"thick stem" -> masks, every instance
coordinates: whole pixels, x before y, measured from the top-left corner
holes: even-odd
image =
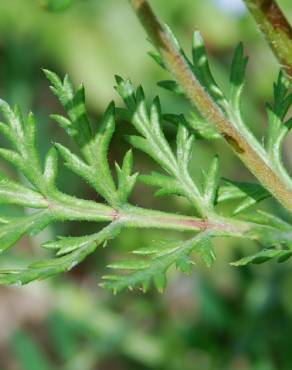
[[[235,122],[230,121],[209,95],[189,67],[178,47],[172,39],[167,31],[155,15],[147,0],[129,0],[132,6],[151,39],[161,54],[168,68],[184,91],[186,95],[208,121],[213,123],[237,155],[244,163],[259,181],[268,189],[273,196],[281,202],[283,206],[292,212],[292,185],[288,183],[277,173],[267,155],[256,139],[252,136],[248,130],[242,127],[238,128]]]
[[[285,70],[288,76],[292,79],[292,28],[285,16],[279,7],[276,1],[272,0],[244,0],[250,12],[254,18],[263,34],[267,40],[276,57]]]

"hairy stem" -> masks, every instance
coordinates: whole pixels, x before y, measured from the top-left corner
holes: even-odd
[[[209,122],[213,123],[233,150],[255,176],[283,206],[292,212],[292,187],[291,182],[287,182],[285,178],[281,177],[277,172],[261,145],[245,127],[240,127],[234,122],[227,118],[223,112],[215,102],[211,98],[189,67],[187,62],[180,52],[179,48],[171,38],[164,26],[158,19],[149,4],[147,0],[129,0],[132,6],[152,41],[160,52],[164,60],[166,65],[184,91],[186,95],[194,105],[198,108],[200,112]]]
[[[288,76],[292,79],[292,28],[276,1],[272,0],[244,0],[248,8],[268,42],[276,57],[285,70]]]
[[[249,228],[249,224],[244,222],[231,220],[219,217],[212,219],[206,220],[193,217],[167,213],[158,211],[141,208],[129,205],[127,205],[117,213],[117,217],[129,227],[155,228],[191,231],[198,231],[207,230],[214,234],[239,236],[244,234]]]
[[[228,222],[225,224],[216,220],[203,220],[198,218],[147,209],[132,206],[128,204],[119,209],[117,209],[101,204],[86,200],[77,199],[63,194],[48,200],[48,207],[53,217],[59,220],[82,220],[94,222],[110,222],[117,221],[129,227],[148,228],[155,228],[175,230],[186,231],[198,231],[208,229],[219,232],[228,234],[230,232],[239,234],[245,232],[247,227],[240,223],[240,227],[234,223]],[[79,204],[76,206],[76,201]],[[75,203],[73,207],[73,200]]]
[[[71,220],[101,222],[109,222],[116,223],[125,228],[156,228],[168,230],[187,231],[197,232],[200,231],[206,231],[215,236],[236,237],[255,240],[263,242],[273,239],[278,242],[283,242],[291,240],[291,235],[272,227],[258,224],[253,222],[249,222],[227,218],[216,215],[209,219],[205,219],[147,209],[142,208],[128,204],[119,209],[115,209],[111,207],[86,200],[76,199],[62,194],[54,199],[48,199],[48,208],[54,221]],[[78,207],[70,206],[74,199],[74,203],[78,202]]]

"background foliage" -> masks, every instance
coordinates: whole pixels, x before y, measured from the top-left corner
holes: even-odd
[[[98,252],[82,265],[68,274],[43,283],[35,283],[25,288],[0,288],[0,370],[81,369],[130,369],[205,370],[209,369],[256,370],[290,369],[292,360],[291,347],[291,261],[281,266],[274,263],[237,269],[227,263],[243,255],[240,242],[225,242],[218,245],[217,260],[211,270],[198,265],[191,277],[182,276],[173,270],[170,274],[168,288],[163,296],[153,290],[145,295],[133,294],[125,292],[115,297],[98,287],[96,283],[104,271],[104,266],[135,246],[143,246],[166,235],[163,231],[127,230],[111,243],[111,247]],[[62,112],[57,101],[50,93],[47,82],[40,69],[49,68],[62,75],[67,71],[77,86],[82,81],[86,86],[88,107],[93,119],[98,121],[110,98],[120,102],[113,88],[115,74],[131,78],[136,84],[141,82],[150,97],[160,93],[164,106],[174,113],[185,109],[183,102],[156,86],[156,81],[167,77],[146,54],[149,49],[145,36],[126,1],[107,0],[57,1],[14,0],[0,2],[0,95],[10,103],[19,103],[26,113],[32,107],[40,124],[40,147],[44,156],[49,145],[49,137],[56,141],[66,142],[63,132],[48,117],[51,112]],[[272,101],[272,83],[276,78],[279,69],[268,47],[258,32],[252,19],[239,8],[226,1],[159,0],[154,3],[162,17],[170,24],[187,51],[195,28],[201,30],[211,55],[214,73],[223,86],[227,84],[227,67],[230,63],[235,45],[242,40],[250,58],[247,76],[247,90],[244,96],[247,116],[255,123],[265,119],[263,101]],[[65,223],[49,229],[33,240],[23,239],[15,250],[2,259],[2,268],[12,263],[21,266],[33,254],[37,260],[46,253],[37,246],[57,234],[79,235],[96,231],[94,224]],[[220,152],[224,158],[222,173],[227,177],[245,181],[249,174],[221,142],[198,145],[191,166],[195,169],[206,167],[215,152]],[[154,199],[152,191],[140,184],[133,195],[133,203],[159,209],[175,211],[178,205],[188,213],[188,204],[175,197],[168,199]],[[75,194],[92,199],[93,191],[64,167],[60,171],[59,186],[70,194]],[[118,126],[110,154],[111,160],[119,159],[128,147],[122,138],[123,127]],[[135,155],[137,170],[149,173],[150,163],[138,151]],[[279,1],[291,22],[292,8],[288,1]],[[17,209],[1,207],[1,216],[17,215]],[[292,159],[288,154],[290,136],[286,144],[286,160],[291,169]],[[268,210],[278,205],[268,200],[264,207]],[[175,140],[175,133],[169,129],[168,136]],[[261,133],[259,124],[255,129],[260,138]],[[167,237],[171,240],[176,235],[168,232]],[[256,247],[250,244],[250,252]],[[71,2],[72,6],[62,11]]]

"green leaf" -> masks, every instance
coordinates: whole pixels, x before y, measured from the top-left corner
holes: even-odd
[[[274,85],[274,104],[275,110],[281,119],[285,116],[291,104],[291,98],[292,100],[291,94],[286,95],[289,93],[289,89],[291,88],[291,82],[284,72],[280,70],[277,81]]]
[[[91,242],[93,243],[87,245],[82,248],[78,249],[70,254],[61,257],[48,260],[39,261],[32,264],[25,269],[21,270],[1,271],[0,269],[0,284],[9,285],[23,285],[35,280],[45,279],[49,277],[60,273],[65,272],[70,270],[80,263],[90,254],[94,251],[96,247],[95,243]]]
[[[181,272],[186,274],[189,275],[192,273],[193,266],[195,265],[195,262],[191,260],[189,256],[188,255],[184,255],[177,259],[176,264],[176,268],[181,271]]]
[[[165,89],[175,93],[175,94],[183,96],[185,95],[183,90],[182,89],[178,84],[176,81],[170,80],[162,80],[157,83],[158,86]]]
[[[72,128],[71,121],[67,118],[63,116],[56,114],[51,114],[50,117],[55,121],[64,129],[68,132],[69,136],[74,136],[74,133],[70,131]]]
[[[166,67],[160,53],[155,49],[156,50],[149,51],[148,54],[161,68],[166,69]]]
[[[105,112],[98,130],[93,139],[88,145],[88,151],[90,154],[86,155],[86,159],[91,168],[91,182],[98,193],[111,205],[119,205],[118,193],[115,186],[109,166],[108,159],[108,150],[111,139],[115,129],[115,120],[114,116],[115,112],[115,108],[114,103],[110,103],[110,104]]]
[[[141,136],[131,136],[127,138],[131,145],[147,154],[162,167],[162,168],[179,186],[181,195],[185,196],[198,210],[201,214],[205,214],[205,206],[203,203],[203,197],[188,171],[188,165],[191,158],[192,148],[194,137],[190,135],[186,127],[186,123],[183,116],[177,116],[178,123],[176,152],[172,149],[165,136],[162,127],[162,120],[163,116],[161,111],[159,99],[155,97],[148,111],[144,94],[142,89],[138,88],[135,94],[133,87],[128,87],[127,91],[131,91],[131,99],[128,93],[126,95],[123,89],[124,81],[119,79],[121,86],[116,89],[121,92],[121,96],[124,100],[130,111],[131,122]],[[167,183],[165,189],[161,189],[158,194],[160,195],[167,194],[172,190],[173,184]]]
[[[273,214],[261,210],[257,210],[254,212],[248,212],[241,216],[244,220],[247,220],[251,222],[258,223],[258,224],[270,226],[283,231],[291,232],[292,225],[287,222]]]
[[[215,156],[210,166],[209,170],[205,173],[204,190],[204,198],[207,204],[213,207],[214,206],[220,179],[220,173],[219,160],[218,156]]]
[[[3,115],[5,118],[8,125],[9,125],[14,138],[18,137],[20,141],[22,141],[24,137],[23,125],[22,118],[20,115],[19,110],[17,110],[13,111],[9,105],[8,103],[1,99],[0,100],[0,110]],[[17,144],[16,141],[14,144],[18,145]]]
[[[153,278],[154,284],[156,288],[159,293],[163,293],[164,289],[165,291],[166,283],[166,278],[165,273],[161,272],[163,273],[159,273],[155,274]]]
[[[94,236],[74,237],[60,237],[58,241],[53,241],[47,242],[41,245],[44,248],[53,250],[57,250],[57,256],[60,256],[65,255],[74,251],[80,248],[82,248],[88,245],[94,241],[95,241],[96,237],[95,233]]]
[[[219,187],[217,201],[219,203],[231,200],[241,200],[237,205],[236,209],[233,212],[234,215],[238,214],[244,211],[270,196],[269,192],[265,189],[259,184],[253,183],[246,183],[233,181],[224,179],[224,185]]]
[[[0,204],[12,204],[30,207],[33,208],[48,208],[48,203],[41,194],[29,188],[19,184],[7,178],[2,174],[0,172]]]
[[[190,160],[192,155],[192,150],[194,139],[193,135],[189,135],[189,133],[186,127],[182,124],[181,123],[178,127],[177,136],[176,140],[177,146],[176,155],[178,166],[185,171],[187,171]]]
[[[134,88],[130,81],[116,76],[117,90],[125,102],[126,108],[116,111],[114,104],[110,103],[99,125],[91,127],[85,103],[85,91],[82,85],[75,91],[68,75],[62,80],[54,73],[46,71],[54,92],[66,111],[66,117],[59,115],[52,116],[75,142],[80,150],[79,156],[60,144],[50,148],[42,164],[37,150],[36,135],[37,126],[33,115],[23,116],[18,107],[12,108],[0,99],[0,109],[5,122],[0,122],[0,131],[11,144],[12,149],[0,148],[0,155],[14,165],[34,186],[25,186],[0,175],[0,203],[18,205],[44,209],[40,212],[17,218],[0,217],[0,249],[4,252],[25,234],[35,235],[50,223],[59,221],[78,220],[111,222],[109,226],[94,234],[76,237],[67,237],[45,243],[44,247],[56,252],[56,257],[32,263],[25,269],[0,270],[0,284],[23,284],[70,270],[101,245],[105,246],[108,240],[114,238],[122,227],[157,227],[201,232],[190,240],[169,242],[161,246],[157,244],[133,251],[135,258],[113,263],[108,266],[116,270],[125,270],[120,274],[105,276],[105,286],[117,292],[125,288],[141,287],[145,292],[152,282],[161,293],[165,288],[167,270],[174,265],[184,273],[192,273],[193,255],[201,257],[207,266],[214,264],[215,256],[211,242],[214,236],[237,236],[257,241],[274,249],[265,250],[234,263],[238,265],[249,263],[258,263],[274,258],[281,262],[292,256],[292,228],[290,224],[272,215],[254,213],[254,221],[248,222],[220,216],[214,210],[215,201],[237,200],[235,213],[241,212],[270,195],[267,191],[257,184],[238,183],[225,180],[217,195],[219,180],[219,162],[216,156],[206,173],[203,186],[196,183],[189,170],[194,139],[187,128],[191,127],[198,135],[211,138],[218,134],[196,112],[192,113],[193,122],[186,120],[183,115],[166,115],[162,113],[158,96],[148,105],[142,87]],[[201,217],[189,217],[148,210],[127,204],[138,176],[133,170],[133,156],[131,150],[126,153],[121,163],[116,164],[116,183],[113,177],[108,158],[109,145],[115,130],[115,114],[125,120],[129,120],[138,132],[137,136],[129,136],[129,143],[148,154],[156,163],[161,171],[139,176],[144,183],[158,187],[157,195],[177,194],[189,200]],[[269,106],[270,132],[270,142],[273,146],[269,162],[273,167],[283,173],[279,156],[282,139],[292,124],[286,117],[292,100],[286,80],[280,75],[275,88],[274,104]],[[80,199],[64,194],[57,189],[58,151],[69,168],[86,181],[104,198],[108,205]],[[222,109],[230,113],[226,100],[216,84],[210,70],[204,44],[199,34],[195,34],[193,49],[194,66],[189,62],[181,49],[182,55],[196,72],[204,87]],[[239,105],[246,60],[243,56],[243,50],[240,46],[236,52],[231,78],[233,99]],[[176,124],[176,144],[173,148],[163,129],[163,121]],[[170,81],[167,86],[171,89],[176,89],[176,84]],[[239,112],[235,112],[236,123],[240,123]]]
[[[227,105],[227,101],[222,92],[216,83],[214,78],[211,72],[209,64],[205,45],[202,37],[199,31],[194,32],[192,47],[192,55],[193,59],[191,63],[182,49],[178,41],[175,37],[171,31],[169,27],[167,27],[167,32],[179,50],[181,54],[188,64],[194,73],[196,77],[198,77],[201,83],[208,92],[219,105],[223,108]],[[184,95],[184,92],[181,88],[176,81],[170,80],[160,81],[158,85],[179,95]],[[149,53],[153,60],[164,69],[167,69],[160,55],[157,51]]]
[[[134,269],[133,273],[121,275],[107,275],[102,278],[106,281],[102,285],[116,293],[121,291],[126,288],[131,289],[135,287],[140,287],[145,292],[149,287],[152,280],[159,293],[165,289],[166,283],[166,278],[165,274],[171,265],[175,264],[180,269],[182,269],[181,260],[183,259],[190,258],[191,252],[197,250],[200,254],[200,244],[206,237],[205,233],[200,233],[190,240],[181,242],[172,242],[166,245],[164,249],[158,247],[154,250],[155,247],[151,248],[134,251],[135,254],[145,254],[150,256],[150,258],[146,260],[141,260],[127,261],[113,264],[113,268],[129,269],[127,270]],[[185,272],[189,273],[189,269],[185,269]]]
[[[38,189],[42,188],[41,178],[42,180],[42,172],[39,155],[37,151],[35,138],[36,134],[36,124],[34,118],[31,112],[25,120],[17,106],[14,110],[6,102],[0,99],[0,110],[6,121],[6,123],[1,123],[1,132],[5,135],[12,145],[14,150],[0,148],[0,154],[3,158],[11,163],[17,170],[21,171],[28,180]]]
[[[233,59],[231,68],[230,81],[230,97],[229,95],[230,102],[234,110],[240,111],[241,105],[241,97],[244,85],[246,66],[247,66],[248,58],[244,57],[244,53],[243,44],[240,42],[235,51]]]
[[[26,284],[34,280],[40,279],[44,279],[57,274],[71,270],[85,259],[90,254],[94,252],[98,246],[117,235],[120,229],[120,225],[116,224],[110,224],[98,233],[88,236],[77,238],[73,240],[73,238],[65,238],[58,241],[44,244],[46,248],[53,249],[59,249],[58,253],[61,257],[38,261],[33,263],[24,269],[0,271],[0,284],[10,285],[15,284],[19,285]],[[72,243],[72,248],[70,253],[70,243]]]
[[[117,189],[112,176],[108,161],[108,150],[111,139],[115,129],[115,121],[114,117],[115,111],[114,103],[111,103],[105,112],[97,131],[86,144],[84,143],[82,150],[84,160],[74,154],[68,149],[60,144],[56,144],[57,149],[65,161],[65,165],[77,174],[85,179],[108,203],[115,207],[126,202],[135,184],[137,175],[130,175],[129,170],[132,160],[130,151],[126,156],[121,170],[117,165],[118,179],[118,189]],[[61,82],[55,81],[54,85],[58,87]],[[66,96],[70,96],[71,86],[70,88]],[[61,95],[61,100],[65,99]]]
[[[56,180],[58,172],[58,159],[57,152],[55,148],[56,147],[52,147],[48,152],[45,159],[44,172],[44,179],[47,183],[49,185],[54,187],[55,185]]]
[[[57,256],[65,255],[74,251],[80,248],[86,247],[88,245],[93,242],[97,245],[99,245],[108,240],[115,238],[119,234],[121,229],[119,225],[113,223],[100,231],[91,235],[89,235],[78,237],[61,237],[56,241],[50,241],[42,244],[42,247],[51,250],[57,250]]]
[[[164,175],[156,172],[151,172],[151,174],[147,175],[141,175],[139,176],[139,180],[146,184],[151,186],[160,187],[161,189],[156,192],[155,195],[158,196],[173,195],[171,194],[178,195],[182,195],[182,190],[178,181],[169,176]]]
[[[35,157],[38,157],[37,151],[36,149],[37,145],[36,140],[37,130],[37,126],[35,118],[32,112],[31,111],[28,115],[26,120],[24,124],[24,128],[25,140],[26,144],[30,149],[31,153],[29,154],[34,154]]]
[[[151,255],[155,255],[156,257],[165,255],[166,254],[172,252],[177,249],[177,245],[178,243],[177,241],[169,240],[165,240],[161,242],[157,241],[152,245],[148,245],[147,247],[137,249],[132,252],[133,254],[147,256]]]
[[[183,125],[195,133],[195,137],[199,139],[214,140],[221,138],[221,136],[214,127],[214,126],[207,122],[204,118],[200,117],[198,113],[193,111],[189,114],[187,120],[183,115],[171,114],[164,114],[163,117],[165,121],[175,124],[176,126]]]
[[[48,211],[44,210],[45,211],[38,212],[32,215],[28,216],[18,217],[9,219],[7,223],[0,225],[0,254],[7,250],[17,242],[23,235],[27,233],[34,234],[36,230],[40,231],[45,227],[51,222],[51,217]]]
[[[191,66],[193,70],[195,75],[199,77],[200,81],[217,103],[223,107],[224,107],[226,103],[226,99],[224,95],[216,83],[210,69],[207,53],[204,41],[199,31],[195,31],[193,37],[192,49],[193,63]]]
[[[206,238],[202,240],[198,247],[198,252],[202,258],[207,267],[211,267],[213,264],[216,258],[210,238]]]
[[[120,206],[126,202],[136,182],[137,174],[131,175],[129,171],[130,166],[132,170],[132,155],[130,152],[125,156],[122,168],[117,165],[116,167],[118,178],[118,184],[116,188],[108,162],[108,151],[110,142],[115,129],[115,109],[114,102],[110,103],[101,121],[96,133],[93,133],[86,110],[85,103],[85,96],[84,87],[81,85],[75,94],[71,81],[66,75],[63,82],[57,75],[45,69],[45,73],[52,84],[52,89],[64,107],[68,115],[69,119],[58,115],[53,116],[76,142],[80,148],[84,159],[78,157],[62,145],[56,144],[60,153],[65,160],[65,164],[74,172],[85,179],[109,204],[115,207]],[[117,89],[123,96],[126,101],[131,107],[138,97],[131,96],[135,93],[131,90],[131,83],[123,81],[120,77],[115,76],[118,84]]]
[[[117,163],[116,164],[116,169],[118,180],[118,188],[117,190],[119,201],[122,204],[126,203],[136,183],[138,175],[138,173],[136,173],[132,175],[133,165],[133,157],[132,150],[129,150],[124,157],[122,166],[121,169]]]
[[[291,257],[292,253],[291,251],[284,250],[278,249],[265,249],[251,256],[248,256],[241,259],[237,261],[231,263],[232,266],[243,266],[251,264],[259,264],[278,258],[279,262],[283,262],[283,257],[285,261],[288,257]]]
[[[198,77],[201,83],[208,92],[219,105],[223,108],[228,104],[224,95],[216,83],[214,78],[211,72],[209,64],[205,45],[202,37],[199,31],[194,32],[192,48],[192,55],[193,59],[191,63],[182,49],[177,40],[174,36],[168,27],[168,32],[180,51],[181,54],[188,64],[194,73],[196,77]],[[179,95],[184,95],[184,92],[181,88],[176,81],[170,80],[160,81],[158,85]],[[150,55],[162,68],[166,69],[161,57],[157,52],[150,53]]]
[[[20,205],[35,208],[45,208],[45,210],[31,215],[15,218],[2,218],[0,228],[0,247],[2,252],[8,249],[25,234],[34,235],[38,233],[50,223],[57,221],[76,220],[112,221],[113,209],[105,205],[80,199],[61,193],[56,187],[57,170],[58,164],[57,152],[54,147],[49,150],[42,166],[36,146],[36,123],[31,112],[25,119],[17,107],[13,110],[6,102],[0,100],[0,110],[6,122],[0,124],[0,131],[10,140],[14,150],[0,148],[0,156],[9,161],[30,181],[34,188],[19,184],[0,174],[0,203]],[[108,146],[115,128],[114,119],[114,105],[110,105],[96,134],[92,134],[85,107],[85,96],[83,86],[75,93],[67,75],[62,82],[56,74],[46,71],[48,77],[53,85],[52,89],[59,98],[68,114],[69,119],[56,117],[69,132],[73,139],[78,135],[76,142],[80,146],[84,161],[59,143],[56,146],[69,167],[99,190],[106,200],[115,204],[119,204],[119,195],[124,202],[134,184],[134,175],[129,174],[132,163],[130,154],[126,155],[120,174],[120,195],[116,190],[109,167],[107,157]],[[0,283],[6,284],[21,283],[26,283],[35,279],[44,278],[69,269],[86,257],[87,251],[96,246],[101,237],[97,235],[77,238],[67,238],[53,243],[59,257],[54,259],[41,261],[30,265],[22,270],[1,271],[0,276]],[[111,230],[105,239],[109,239],[116,234]]]
[[[172,172],[176,166],[174,156],[170,147],[163,133],[161,126],[161,120],[162,122],[160,103],[158,98],[154,99],[151,105],[149,115],[146,104],[144,93],[141,87],[138,88],[135,95],[134,92],[133,87],[126,89],[132,92],[131,100],[131,104],[129,104],[129,94],[125,95],[122,89],[124,83],[122,79],[121,85],[117,86],[117,90],[128,106],[131,112],[132,119],[132,123],[143,138],[135,136],[129,137],[130,143],[137,148],[144,151],[156,161],[163,164],[163,166],[167,172]]]
[[[21,370],[49,370],[53,369],[53,368],[42,349],[39,343],[31,338],[24,332],[18,330],[12,337],[12,351],[14,359],[17,359],[19,364],[21,364]]]
[[[43,70],[46,76],[52,85],[51,88],[53,92],[58,98],[68,115],[69,119],[65,121],[58,116],[50,116],[57,119],[58,123],[61,123],[61,126],[66,128],[67,132],[77,143],[81,150],[92,138],[92,129],[88,117],[85,104],[85,93],[83,85],[80,86],[75,93],[71,82],[68,76],[66,75],[63,81],[54,73],[48,70]]]
[[[21,171],[25,171],[25,167],[22,156],[21,155],[12,150],[0,148],[0,156],[4,159],[9,162],[14,166]]]
[[[53,12],[63,11],[64,10],[71,6],[75,1],[76,0],[41,0],[41,5],[46,9]]]
[[[77,174],[81,177],[85,178],[88,182],[92,180],[91,176],[90,167],[82,160],[78,156],[74,154],[68,149],[59,143],[55,144],[55,145],[58,150],[60,154],[63,158],[65,162],[65,164],[69,169]]]
[[[130,80],[129,79],[125,80],[124,81],[122,77],[116,75],[115,78],[117,84],[115,88],[118,93],[124,101],[127,107],[128,108],[132,111],[135,109],[136,103],[135,91],[133,86]]]
[[[149,267],[149,262],[145,260],[130,260],[128,261],[120,261],[113,263],[109,264],[107,267],[112,269],[127,270],[140,270]]]
[[[285,120],[287,114],[289,110],[292,105],[292,98],[291,87],[291,83],[282,71],[280,71],[277,82],[274,85],[274,100],[273,104],[267,104],[266,108],[268,117],[268,129],[266,146],[267,150],[270,155],[271,159],[278,170],[284,174],[284,176],[288,176],[282,164],[281,155],[283,141],[286,136],[291,128],[291,122]]]
[[[195,132],[198,137],[203,139],[210,140],[216,140],[221,138],[221,136],[217,131],[213,125],[212,125],[201,117],[196,113],[192,112],[189,116],[187,120],[189,127]]]

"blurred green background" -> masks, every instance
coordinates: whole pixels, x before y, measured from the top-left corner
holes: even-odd
[[[24,287],[0,288],[0,370],[151,370],[290,370],[292,366],[292,269],[291,263],[262,265],[237,269],[228,265],[231,260],[257,248],[249,243],[221,240],[217,244],[217,260],[212,270],[198,265],[191,277],[185,277],[173,270],[168,273],[168,288],[162,296],[153,290],[146,294],[127,292],[114,296],[97,285],[106,270],[106,265],[131,249],[144,246],[157,240],[182,237],[176,233],[126,230],[105,249],[99,250],[80,266],[68,274]],[[75,84],[84,82],[87,93],[87,104],[93,120],[98,120],[110,99],[120,103],[113,87],[115,74],[130,78],[136,83],[141,83],[150,97],[160,93],[165,112],[180,112],[188,109],[184,102],[157,87],[156,82],[167,75],[147,55],[150,46],[126,0],[1,0],[0,8],[0,96],[10,103],[18,103],[26,113],[30,108],[36,113],[39,124],[39,146],[43,155],[52,142],[68,140],[60,129],[49,118],[49,114],[61,111],[56,98],[51,94],[41,68],[51,69],[62,75],[68,72]],[[240,0],[152,0],[153,5],[179,38],[186,50],[190,52],[192,33],[196,28],[201,31],[208,47],[214,73],[223,87],[227,85],[228,71],[234,48],[239,41],[244,41],[246,52],[250,57],[245,98],[245,114],[258,137],[262,136],[265,125],[264,103],[272,98],[272,84],[278,74],[278,66],[272,54]],[[1,266],[21,265],[46,254],[39,247],[40,243],[58,235],[80,235],[97,229],[95,224],[64,223],[48,229],[32,240],[25,237],[9,255],[1,257]],[[214,143],[199,142],[194,149],[193,172],[198,175],[216,151],[224,158],[222,176],[237,180],[246,180],[251,177],[225,145],[219,141]],[[187,204],[178,198],[154,199],[152,190],[139,184],[132,198],[133,203],[157,209],[191,212]],[[96,199],[96,194],[63,167],[60,171],[59,185],[62,190],[85,198]],[[129,128],[119,123],[110,154],[111,161],[118,160],[128,147],[122,138]],[[140,153],[135,153],[136,167],[140,172],[149,172],[154,165]],[[292,0],[281,0],[280,4],[292,22]],[[287,153],[292,141],[291,134],[286,143],[285,162],[292,167],[292,156]],[[19,214],[23,210],[2,207],[0,212]],[[6,164],[1,162],[1,167],[12,176],[16,176]],[[276,203],[266,202],[264,207],[269,209],[278,207]],[[171,141],[174,135],[170,127],[167,134]],[[277,212],[287,220],[287,215],[277,208]]]

